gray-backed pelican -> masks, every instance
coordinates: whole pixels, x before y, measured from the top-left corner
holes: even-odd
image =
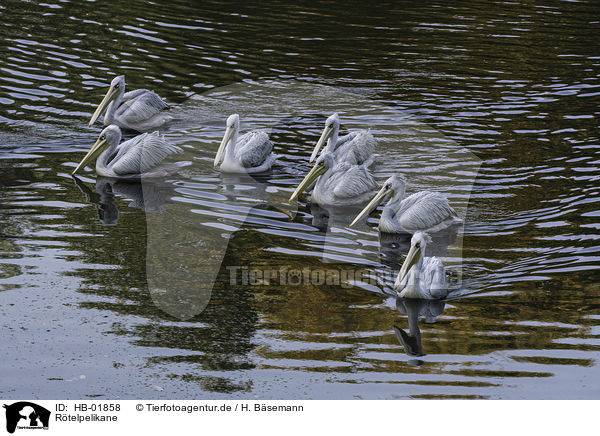
[[[387,180],[373,199],[361,212],[349,226],[352,226],[367,216],[381,203],[386,200],[391,199],[383,210],[378,227],[380,232],[387,233],[413,233],[420,231],[435,233],[451,226],[462,222],[444,195],[436,192],[424,191],[416,193],[404,198],[406,187],[406,179],[402,176],[394,175]]]
[[[105,111],[103,122],[105,126],[114,124],[120,127],[143,132],[160,128],[173,118],[163,112],[170,108],[155,92],[144,89],[133,90],[126,93],[124,92],[125,84],[125,79],[122,75],[114,78],[111,82],[109,89],[107,93],[95,111],[89,123],[89,127],[97,120],[101,113]]]
[[[330,152],[324,152],[317,160],[314,166],[292,194],[290,201],[297,197],[301,193],[310,187],[313,182],[318,179],[311,196],[312,202],[320,205],[331,206],[354,206],[364,204],[370,197],[377,186],[376,182],[366,164],[360,165],[353,165],[345,161],[338,161],[335,154]]]
[[[338,114],[336,113],[327,118],[323,132],[315,147],[309,160],[310,163],[316,158],[325,141],[327,141],[327,145],[323,152],[331,152],[335,153],[338,161],[345,161],[351,164],[365,164],[370,165],[373,160],[372,155],[377,142],[371,133],[367,130],[361,130],[353,131],[344,136],[339,137],[340,120]]]
[[[448,289],[445,273],[445,269],[440,259],[436,257],[424,257],[425,247],[430,238],[425,232],[416,232],[411,239],[411,247],[401,268],[394,285],[394,289],[400,298],[435,299],[442,299],[446,297]]]
[[[214,167],[218,166],[222,171],[230,173],[254,173],[263,172],[269,170],[277,158],[272,152],[273,144],[270,140],[269,136],[266,132],[257,130],[249,132],[238,138],[240,125],[240,121],[238,113],[228,116],[226,130],[222,141],[219,147],[214,160]]]
[[[172,165],[160,165],[167,156],[183,151],[178,147],[170,144],[157,132],[142,134],[120,144],[121,136],[121,129],[115,125],[110,125],[101,132],[97,141],[72,173],[74,175],[97,157],[95,170],[99,175],[107,177],[134,179],[158,177],[166,176],[173,173],[176,168]]]

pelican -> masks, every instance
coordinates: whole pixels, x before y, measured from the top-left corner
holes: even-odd
[[[232,173],[254,173],[263,172],[269,170],[277,157],[272,153],[273,143],[271,142],[267,133],[263,131],[251,131],[238,138],[240,123],[239,114],[233,114],[228,117],[226,130],[222,141],[217,151],[214,161],[214,167],[220,166],[221,171]]]
[[[144,89],[133,90],[126,93],[124,92],[125,84],[125,78],[121,75],[113,79],[107,93],[95,111],[89,123],[90,128],[106,108],[103,121],[105,126],[114,124],[120,127],[143,132],[160,128],[173,118],[162,112],[170,108],[155,92]]]
[[[121,131],[117,125],[110,125],[101,132],[97,141],[72,173],[74,175],[99,155],[96,162],[96,171],[99,175],[107,177],[133,179],[159,177],[166,176],[173,173],[174,169],[172,165],[159,165],[167,156],[183,151],[178,147],[170,144],[156,132],[142,134],[120,144],[121,136]]]
[[[446,297],[447,293],[447,285],[444,266],[439,258],[435,257],[424,257],[426,245],[431,239],[425,232],[416,232],[411,239],[411,247],[401,268],[394,285],[394,289],[400,298],[435,299],[442,299]]]
[[[443,230],[455,224],[463,223],[461,219],[457,217],[456,213],[442,194],[428,191],[417,192],[404,199],[406,184],[406,179],[402,176],[394,175],[387,180],[379,191],[371,201],[359,214],[350,225],[351,227],[368,215],[382,202],[391,198],[383,210],[378,228],[381,233],[408,233],[412,234],[418,231],[433,233]]]
[[[360,130],[354,131],[338,139],[339,133],[340,121],[337,113],[334,114],[327,118],[323,132],[315,147],[309,160],[310,163],[316,158],[325,141],[327,141],[327,145],[323,152],[331,152],[335,153],[339,160],[347,162],[351,164],[360,164],[367,163],[369,166],[373,160],[372,154],[377,142],[371,133],[367,130]]]
[[[311,197],[312,202],[320,205],[333,206],[352,206],[364,204],[371,196],[377,185],[366,164],[358,165],[353,165],[345,161],[339,161],[336,154],[329,152],[324,152],[317,160],[314,166],[298,186],[290,198],[290,202],[304,191],[318,178]]]

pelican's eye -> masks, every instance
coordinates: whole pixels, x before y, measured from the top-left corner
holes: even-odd
[[[115,89],[118,89],[119,87],[119,83],[116,83],[114,86]]]
[[[414,245],[418,248],[422,245],[420,244],[422,243],[418,242]]]
[[[104,134],[100,136],[101,141],[102,140],[105,140],[106,138]]]

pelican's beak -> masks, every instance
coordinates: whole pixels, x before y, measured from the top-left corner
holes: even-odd
[[[332,136],[333,132],[333,128],[330,126],[325,126],[325,127],[322,134],[313,151],[309,160],[310,164],[317,156],[320,150],[323,146],[326,141]]]
[[[401,268],[397,278],[394,285],[394,291],[398,288],[400,284],[412,267],[418,262],[421,257],[422,253],[421,247],[411,246],[406,258]]]
[[[108,146],[106,139],[98,139],[94,145],[71,174],[71,175],[75,175],[78,171],[86,166],[88,162],[95,160],[98,155]]]
[[[303,180],[298,186],[290,198],[290,201],[294,200],[298,195],[310,187],[311,184],[320,176],[327,172],[328,168],[323,165],[317,163],[306,176]]]
[[[228,143],[231,139],[233,135],[234,131],[234,129],[228,126],[226,130],[222,141],[217,151],[214,162],[214,167],[217,167],[220,163],[223,158],[224,153]]]
[[[375,196],[363,210],[359,214],[353,221],[350,225],[350,227],[354,226],[358,222],[369,215],[372,211],[376,209],[378,205],[389,198],[392,194],[392,190],[384,186],[378,192]]]
[[[117,97],[118,93],[118,89],[111,85],[107,93],[95,111],[89,123],[88,127],[91,127],[95,122],[108,104]]]

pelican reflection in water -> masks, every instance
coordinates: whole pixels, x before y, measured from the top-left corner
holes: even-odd
[[[172,202],[171,198],[174,194],[173,186],[149,180],[142,182],[138,180],[127,180],[108,178],[100,176],[96,179],[94,192],[81,180],[77,177],[73,177],[74,182],[79,189],[85,196],[87,200],[97,208],[98,217],[103,224],[108,225],[114,225],[118,224],[120,213],[115,196],[116,194],[129,202],[128,207],[140,209],[145,212],[159,212],[164,210],[165,205]]]
[[[364,204],[370,197],[377,186],[376,182],[366,164],[355,165],[339,160],[337,155],[331,152],[324,152],[317,160],[316,164],[298,186],[290,198],[290,201],[294,199],[302,192],[309,188],[313,182],[317,181],[312,193],[311,201],[322,206],[354,206]]]
[[[268,134],[264,131],[255,130],[247,133],[239,138],[240,119],[238,114],[234,114],[228,117],[226,130],[222,141],[215,156],[214,166],[220,168],[222,172],[235,173],[254,173],[263,172],[269,170],[277,158],[272,152],[273,144],[270,140]]]
[[[406,189],[406,179],[402,176],[394,175],[388,179],[380,190],[371,201],[355,219],[350,226],[352,226],[370,214],[381,203],[389,199],[388,203],[383,210],[378,227],[380,232],[389,233],[408,233],[412,234],[418,231],[433,233],[443,230],[451,226],[462,223],[444,195],[436,192],[422,191],[404,198]]]
[[[107,93],[95,111],[89,123],[90,127],[104,111],[104,125],[109,125],[114,124],[120,127],[143,132],[157,129],[163,126],[173,118],[163,112],[170,108],[155,92],[144,89],[133,90],[126,93],[124,92],[125,84],[125,80],[124,76],[117,76],[111,82],[109,89]]]
[[[448,285],[444,266],[440,259],[436,257],[424,257],[426,246],[431,239],[426,233],[420,232],[416,232],[411,239],[411,247],[401,268],[394,285],[394,289],[400,298],[423,299],[442,299],[446,297],[448,292]]]
[[[172,164],[162,164],[163,160],[170,155],[183,151],[178,147],[170,144],[157,132],[141,134],[121,144],[121,130],[115,124],[107,127],[101,132],[97,141],[72,173],[74,175],[90,162],[97,158],[95,167],[98,174],[107,177],[131,179],[162,177],[172,174],[178,170],[179,166]]]
[[[445,307],[445,301],[438,300],[406,299],[400,298],[396,298],[396,306],[399,311],[407,315],[408,319],[409,333],[394,325],[394,331],[399,341],[404,347],[406,354],[413,356],[424,356],[421,339],[421,332],[419,326],[419,318],[424,317],[426,323],[434,323],[436,319],[443,311]],[[421,361],[412,362],[418,364],[424,363]]]
[[[361,130],[353,131],[346,135],[340,138],[339,135],[340,122],[338,114],[334,112],[326,121],[324,130],[310,157],[309,162],[313,162],[326,140],[327,145],[323,152],[334,153],[337,161],[344,161],[350,164],[365,164],[370,165],[373,160],[372,155],[377,142],[371,133],[367,130]]]

